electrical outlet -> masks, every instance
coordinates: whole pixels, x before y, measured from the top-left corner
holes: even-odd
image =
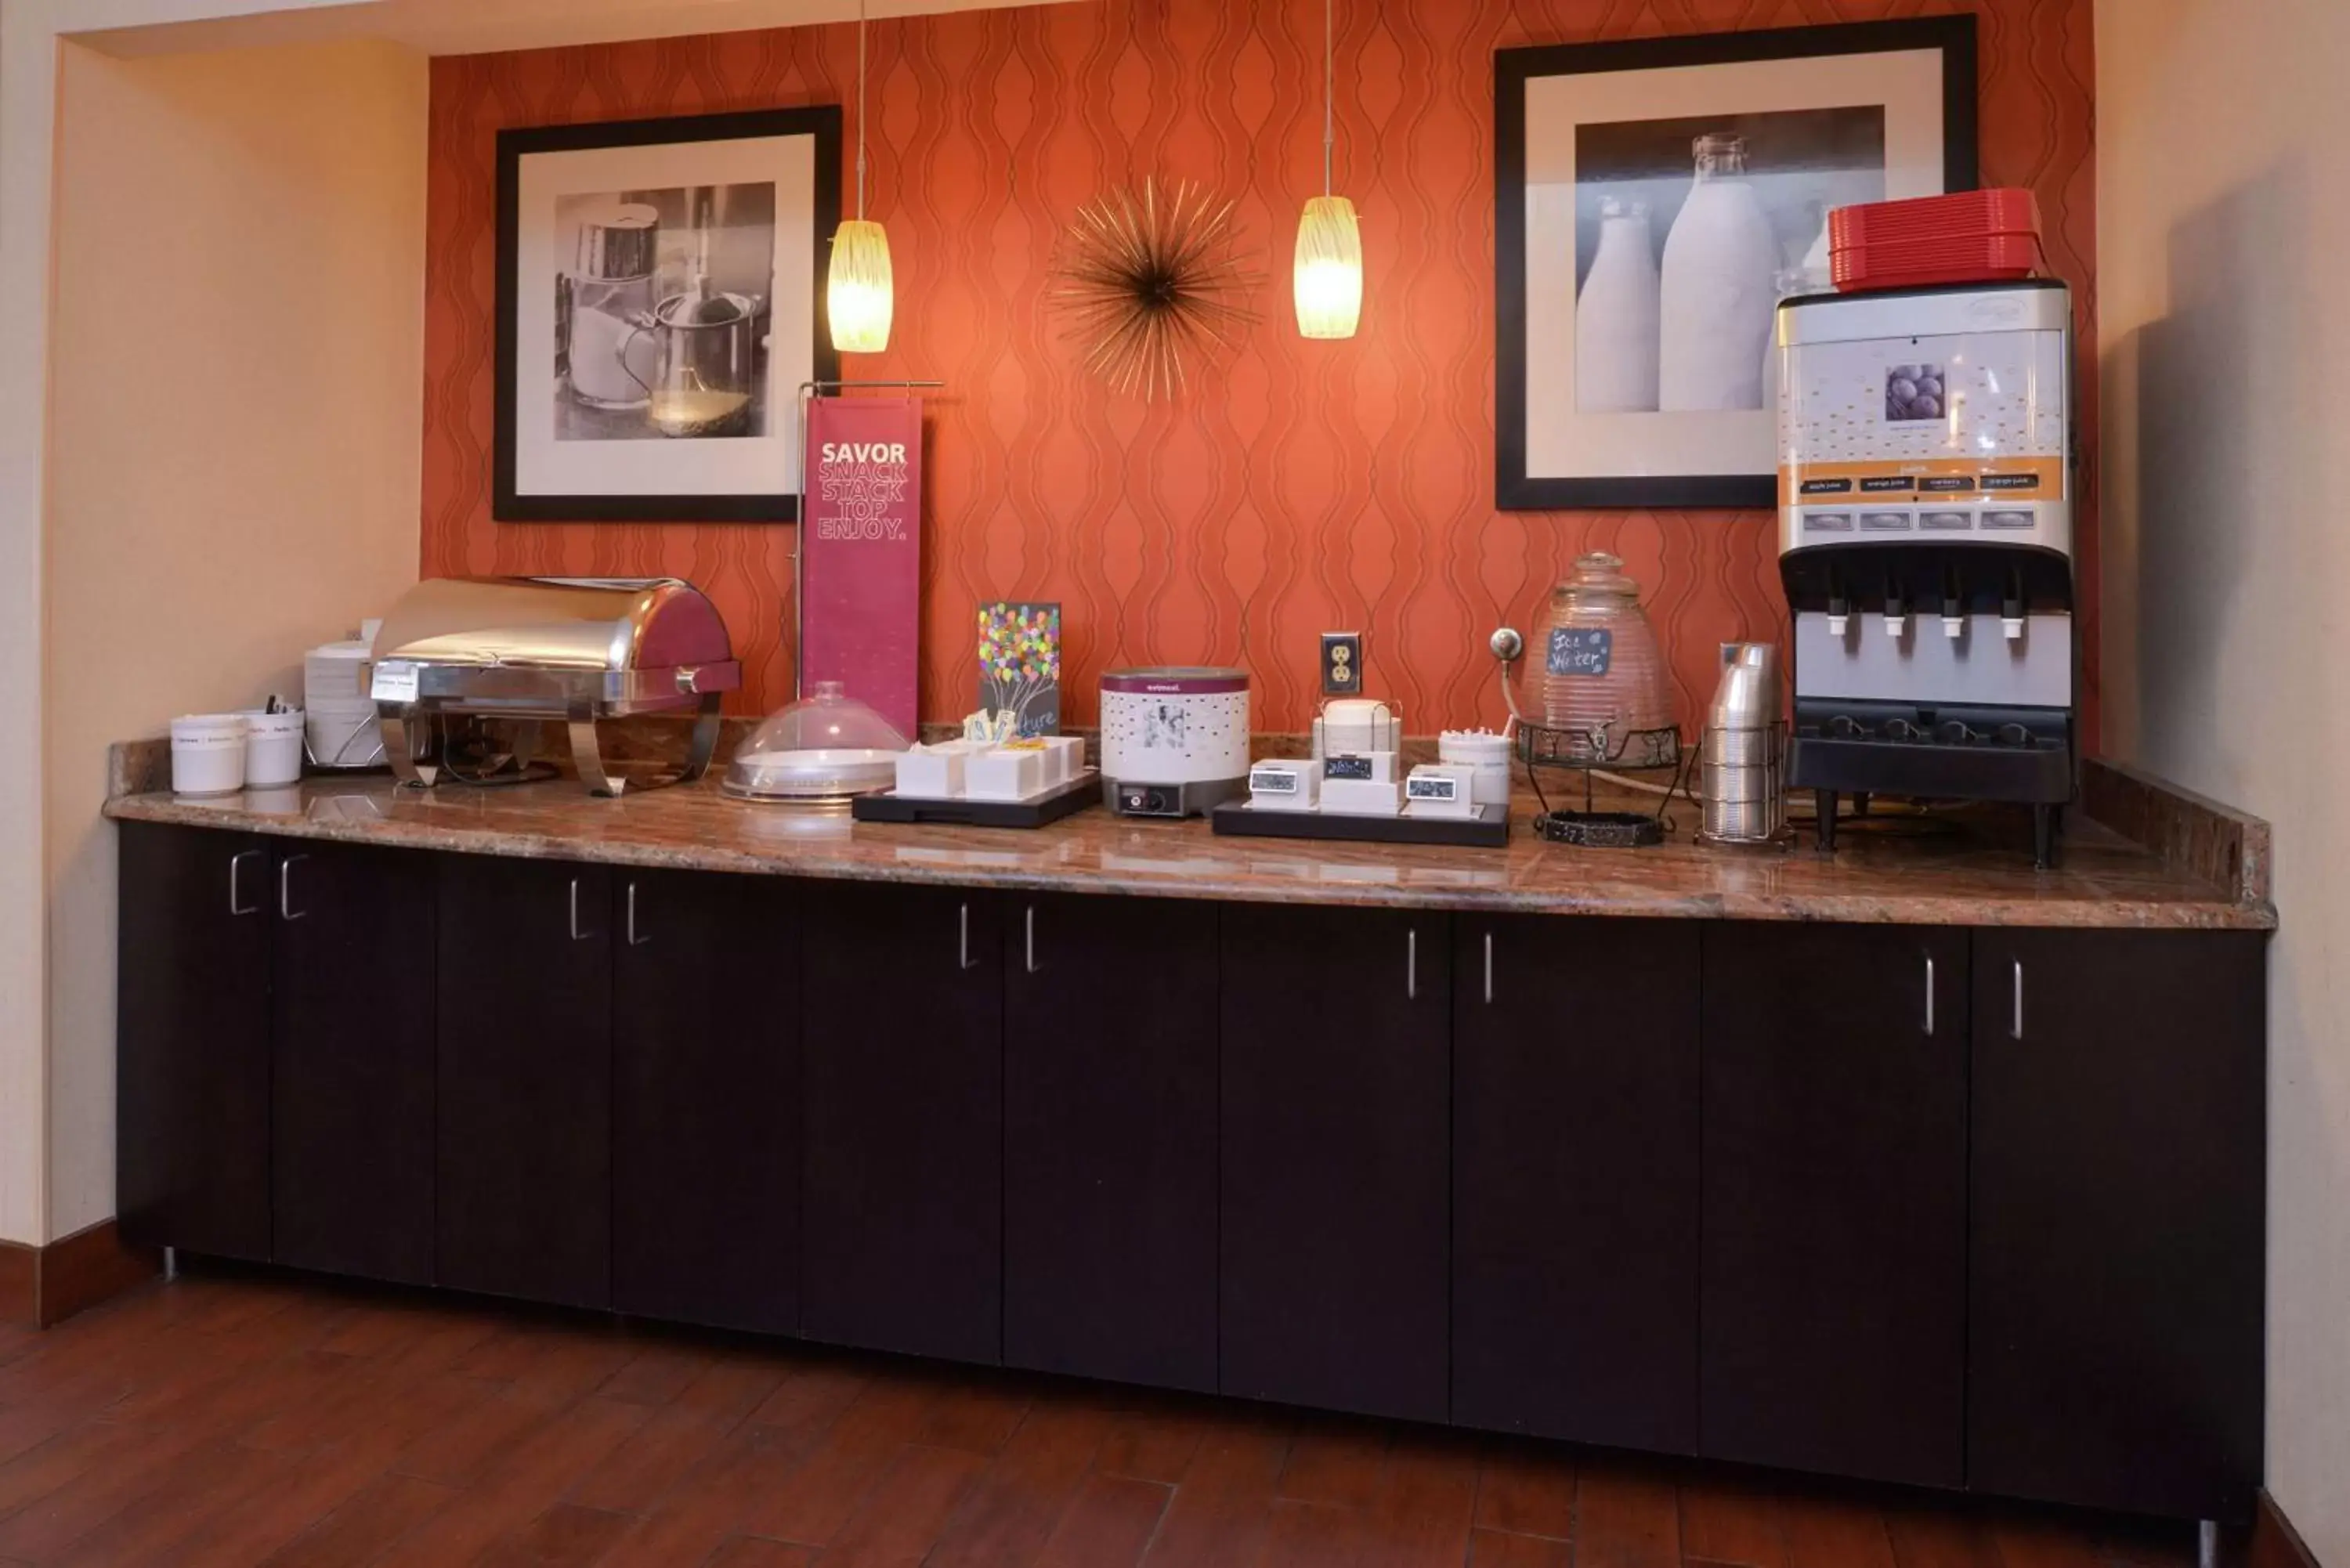
[[[1359,632],[1325,632],[1321,638],[1321,684],[1324,696],[1341,697],[1359,694],[1363,691],[1362,638]]]

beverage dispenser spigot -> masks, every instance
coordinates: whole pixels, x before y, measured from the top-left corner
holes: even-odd
[[[1941,597],[1941,618],[1943,633],[1950,639],[1956,640],[1963,638],[1967,630],[1965,603],[1956,572],[1946,569]]]

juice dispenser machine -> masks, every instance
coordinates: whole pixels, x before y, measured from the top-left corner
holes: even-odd
[[[2035,861],[2051,866],[2063,807],[2074,795],[2078,656],[2072,540],[2071,315],[2068,289],[2057,280],[2033,280],[1792,298],[1778,306],[1780,566],[1794,620],[1793,723],[1787,784],[1817,792],[1820,846],[1834,847],[1837,799],[1844,794],[2020,803],[2033,807]]]

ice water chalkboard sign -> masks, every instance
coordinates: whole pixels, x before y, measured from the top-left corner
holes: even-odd
[[[1556,628],[1550,630],[1545,666],[1549,674],[1565,676],[1605,676],[1609,672],[1612,658],[1612,629],[1602,628]]]

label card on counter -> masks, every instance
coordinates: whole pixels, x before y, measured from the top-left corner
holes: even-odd
[[[1325,759],[1325,778],[1337,780],[1372,780],[1374,776],[1374,766],[1372,759],[1366,755],[1336,754]]]
[[[1612,664],[1612,629],[1602,628],[1560,628],[1550,630],[1545,664],[1548,674],[1565,676],[1606,676]]]

